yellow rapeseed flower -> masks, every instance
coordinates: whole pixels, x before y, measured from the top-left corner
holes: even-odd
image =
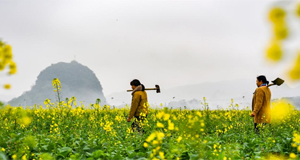
[[[284,21],[285,15],[286,14],[284,10],[283,9],[278,7],[273,7],[275,8],[272,8],[269,14],[269,18],[271,22],[272,21],[274,23],[282,23]]]
[[[26,154],[22,156],[22,160],[27,160],[26,155]]]
[[[154,145],[158,144],[159,142],[156,140],[155,140],[151,143]]]
[[[165,121],[169,120],[170,116],[170,114],[164,114],[164,121]]]
[[[300,18],[300,4],[298,4],[296,12],[296,13]]]
[[[157,123],[157,127],[162,128],[164,128],[164,125],[162,123],[158,122]]]
[[[4,87],[6,89],[10,89],[11,87],[11,85],[9,84],[5,84]]]
[[[274,32],[276,39],[280,40],[284,39],[288,37],[288,29],[286,25],[282,23],[283,24],[276,24],[274,27]]]
[[[5,152],[5,148],[0,149],[3,151],[1,152]]]
[[[26,116],[25,116],[21,118],[20,117],[19,122],[20,124],[26,126],[28,126],[31,122],[32,121],[30,117]]]
[[[294,67],[290,70],[289,74],[291,79],[296,80],[300,79],[300,54],[299,52],[297,59],[296,59]]]
[[[12,159],[17,159],[17,157],[14,153],[14,155],[12,155]]]
[[[279,61],[282,57],[282,51],[281,47],[279,43],[274,41],[267,49],[267,55],[266,53],[267,58],[273,61]]]
[[[161,119],[164,114],[164,112],[160,112],[155,116],[159,119]]]
[[[161,158],[161,159],[165,159],[164,152],[161,152],[160,150],[159,155]]]
[[[156,136],[156,133],[151,133],[146,140],[147,142],[151,142]]]
[[[168,129],[170,130],[174,130],[174,123],[172,123],[169,119],[168,124]]]
[[[298,146],[297,149],[298,152],[300,152],[300,146]]]
[[[159,140],[163,140],[161,139],[165,137],[165,134],[162,132],[158,132],[157,135],[157,139]]]
[[[295,148],[296,146],[297,148],[297,144],[293,143],[290,145]]]
[[[17,67],[15,63],[16,62],[10,61],[9,68],[10,69],[9,74],[15,74],[17,71]]]
[[[143,146],[146,148],[150,147],[149,146],[148,143],[144,142]]]
[[[182,138],[180,135],[177,139],[177,142],[179,142],[183,139]]]
[[[290,153],[290,158],[294,159],[295,157],[296,159],[297,155],[293,153]]]

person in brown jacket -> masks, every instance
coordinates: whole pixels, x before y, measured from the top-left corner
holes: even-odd
[[[141,122],[147,117],[148,111],[148,106],[147,93],[146,93],[144,85],[140,83],[140,81],[136,79],[135,79],[131,81],[130,84],[133,90],[132,95],[132,99],[131,106],[128,118],[127,117],[127,122],[130,122],[133,117],[135,117],[135,119],[133,123],[132,124],[132,129],[134,130],[138,130],[136,131],[141,132],[142,130]]]
[[[256,82],[258,88],[255,90],[252,101],[252,110],[251,117],[255,118],[254,119],[254,126],[255,130],[257,133],[259,132],[258,125],[262,123],[263,125],[271,123],[271,92],[268,86],[269,82],[264,75],[260,75],[262,76],[258,76]]]

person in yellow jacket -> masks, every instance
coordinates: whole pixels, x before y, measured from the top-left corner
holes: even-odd
[[[254,127],[256,132],[258,133],[259,131],[258,124],[263,124],[263,125],[271,123],[271,92],[268,86],[269,82],[264,75],[260,75],[262,76],[258,76],[256,82],[258,88],[255,90],[252,101],[252,112],[250,116],[254,118]]]
[[[140,83],[140,81],[136,79],[135,79],[131,81],[130,84],[133,90],[132,95],[132,99],[131,106],[128,118],[127,117],[127,122],[131,122],[131,120],[134,116],[136,118],[132,124],[132,128],[134,131],[136,130],[140,132],[142,131],[142,123],[147,116],[148,112],[148,106],[147,93],[146,93],[144,85]]]

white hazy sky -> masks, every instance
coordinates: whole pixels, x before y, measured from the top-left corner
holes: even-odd
[[[58,0],[54,1],[26,0],[0,0],[0,38],[13,47],[14,59],[18,66],[18,74],[8,77],[4,72],[0,73],[1,80],[0,85],[11,82],[12,88],[6,91],[0,86],[0,100],[6,101],[15,96],[19,96],[25,91],[30,90],[40,72],[53,63],[61,62],[71,62],[76,55],[76,61],[92,69],[100,81],[105,95],[125,90],[130,88],[129,83],[132,79],[137,78],[148,87],[158,84],[165,89],[183,85],[200,83],[210,81],[218,81],[236,79],[255,79],[256,75],[264,74],[270,79],[283,75],[280,65],[269,65],[264,58],[264,52],[271,36],[270,24],[267,19],[268,11],[275,1],[249,0],[182,0],[178,1],[170,0],[102,0],[92,1]]]

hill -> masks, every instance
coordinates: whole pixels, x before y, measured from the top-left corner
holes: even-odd
[[[92,70],[85,66],[73,60],[71,63],[60,62],[52,65],[43,70],[38,76],[34,86],[32,86],[31,90],[25,92],[20,96],[9,101],[8,104],[14,106],[23,105],[31,106],[35,104],[44,104],[45,99],[51,99],[51,103],[56,100],[54,91],[53,90],[52,82],[53,78],[59,78],[62,88],[62,99],[69,98],[75,96],[79,105],[81,100],[84,104],[95,103],[96,99],[99,98],[101,99],[101,104],[107,103],[102,90],[103,90],[100,82]]]

